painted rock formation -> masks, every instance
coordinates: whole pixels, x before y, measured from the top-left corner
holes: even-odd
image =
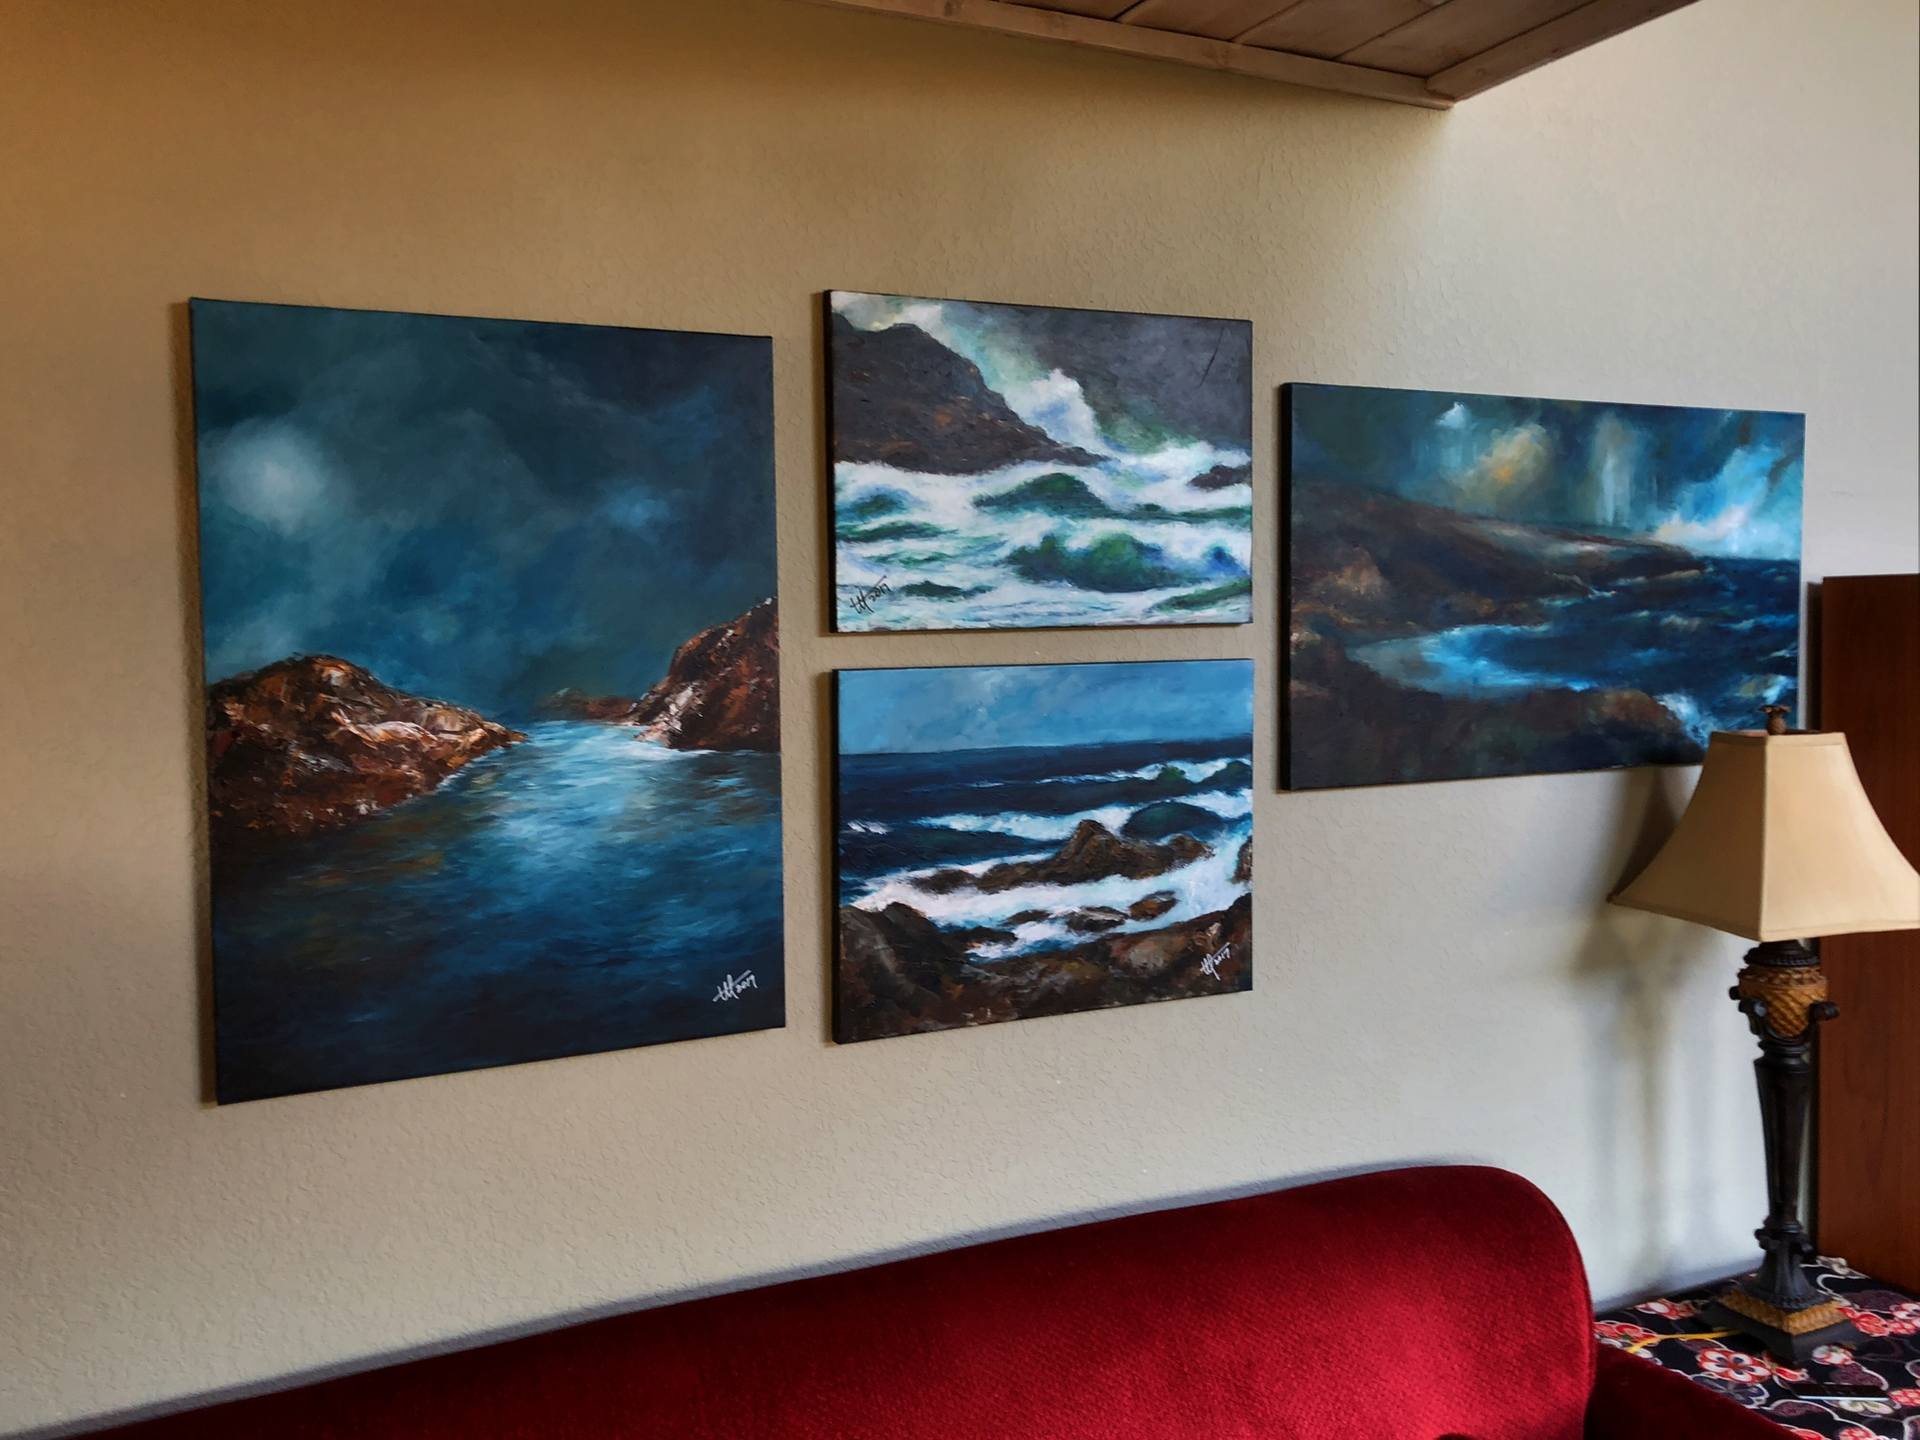
[[[298,836],[343,826],[430,791],[474,759],[527,737],[467,709],[390,688],[360,667],[332,656],[299,656],[209,686],[206,709],[210,827],[216,846],[254,835]]]
[[[1699,559],[1677,546],[1469,515],[1371,490],[1331,489],[1293,519],[1293,628],[1329,622],[1352,634],[1420,634],[1466,624],[1533,624],[1545,617],[1550,602],[1578,598],[1631,581],[1640,586],[1647,605],[1661,604],[1660,580],[1690,580],[1698,575]]]
[[[632,697],[614,696],[593,696],[568,686],[549,695],[536,706],[538,714],[546,718],[613,723],[629,723],[639,702]]]
[[[1020,418],[985,382],[978,368],[913,324],[897,324],[880,331],[863,331],[836,313],[831,319],[830,362],[833,368],[833,456],[841,462],[877,462],[926,473],[975,474],[1027,460],[1080,465],[1097,463],[1096,455],[1060,442]]]
[[[1158,891],[1141,898],[1128,908],[1127,916],[1134,920],[1156,919],[1172,910],[1178,903],[1178,896],[1173,891]]]
[[[1251,466],[1237,466],[1217,465],[1187,482],[1191,488],[1202,491],[1214,491],[1228,488],[1235,485],[1251,483]]]
[[[1138,879],[1160,875],[1212,853],[1207,846],[1188,834],[1177,834],[1163,844],[1122,838],[1093,820],[1082,820],[1059,851],[1044,860],[1002,862],[978,874],[962,869],[941,870],[917,882],[929,893],[944,894],[966,888],[996,894],[1026,885],[1070,886],[1114,877]]]
[[[1680,718],[1656,697],[1633,689],[1540,687],[1504,697],[1442,694],[1400,683],[1348,655],[1350,643],[1488,624],[1535,626],[1548,622],[1557,606],[1629,585],[1643,606],[1655,610],[1686,597],[1701,580],[1701,560],[1675,545],[1464,514],[1372,490],[1328,488],[1311,509],[1294,516],[1293,586],[1288,666],[1290,719],[1295,734],[1312,736],[1312,783],[1364,783],[1383,776],[1409,780],[1698,761],[1701,749]]]
[[[1158,930],[1107,934],[1068,949],[977,963],[970,953],[976,943],[969,934],[942,931],[913,907],[895,903],[876,913],[849,906],[840,910],[839,1011],[849,1028],[837,1038],[852,1041],[938,1029],[1242,990],[1250,986],[1251,901],[1243,895],[1226,909]]]
[[[1447,696],[1401,686],[1347,656],[1339,641],[1310,628],[1296,628],[1289,658],[1289,705],[1292,724],[1315,735],[1316,765],[1327,775],[1388,773],[1407,780],[1453,777],[1460,757],[1470,757],[1477,774],[1523,773],[1529,769],[1582,770],[1629,764],[1698,762],[1701,747],[1677,717],[1656,699],[1634,689],[1540,689],[1505,700]]]
[[[767,599],[734,620],[700,632],[679,646],[669,666],[667,675],[636,702],[622,719],[641,728],[640,738],[678,749],[777,751],[779,747],[778,615],[776,601]]]
[[[1121,833],[1125,838],[1136,840],[1166,840],[1175,835],[1184,834],[1197,837],[1215,835],[1229,823],[1224,817],[1200,806],[1178,800],[1162,800],[1153,802],[1134,813],[1122,826]]]

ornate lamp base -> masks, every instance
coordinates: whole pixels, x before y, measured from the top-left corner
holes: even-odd
[[[1762,1054],[1755,1062],[1766,1153],[1769,1214],[1756,1235],[1765,1257],[1759,1273],[1720,1296],[1705,1312],[1711,1322],[1759,1339],[1775,1356],[1793,1363],[1804,1362],[1819,1345],[1854,1342],[1860,1335],[1832,1298],[1808,1284],[1803,1267],[1813,1248],[1798,1211],[1811,1107],[1814,1026],[1837,1015],[1816,955],[1800,941],[1764,942],[1750,951],[1732,993],[1759,1040]]]
[[[1704,1316],[1713,1326],[1734,1330],[1758,1340],[1776,1357],[1796,1365],[1804,1365],[1819,1346],[1856,1343],[1861,1337],[1838,1303],[1830,1299],[1796,1310],[1784,1310],[1735,1286],[1702,1310]]]

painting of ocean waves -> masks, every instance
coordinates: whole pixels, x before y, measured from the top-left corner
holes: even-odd
[[[836,1034],[854,1040],[1244,989],[1251,985],[1251,665],[1241,660],[840,672],[837,848],[841,911]]]
[[[1800,415],[1303,385],[1288,387],[1289,527],[1288,784],[1302,788],[1698,762],[1711,731],[1759,726],[1764,705],[1797,705],[1803,421]]]
[[[1242,321],[1056,309],[838,292],[828,298],[837,628],[844,631],[1244,622],[1250,619],[1251,459],[1250,327]]]

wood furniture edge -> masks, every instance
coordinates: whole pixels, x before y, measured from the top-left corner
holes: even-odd
[[[1920,1287],[1920,1231],[1911,1207],[1914,1177],[1920,1176],[1920,1089],[1913,1088],[1912,1023],[1920,1020],[1920,940],[1913,931],[1830,937],[1820,945],[1840,1018],[1823,1039],[1816,1098],[1814,1170],[1815,1238],[1822,1253],[1844,1255],[1849,1263],[1904,1290]],[[1819,581],[1808,630],[1819,650],[1809,657],[1809,680],[1817,685],[1816,724],[1851,732],[1854,759],[1884,824],[1913,860],[1920,822],[1920,749],[1914,729],[1920,677],[1910,658],[1920,646],[1920,574],[1827,575]]]

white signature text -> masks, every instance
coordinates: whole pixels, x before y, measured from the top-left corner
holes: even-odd
[[[737,976],[727,975],[717,988],[712,998],[713,1002],[737,1000],[746,990],[759,988],[753,971],[749,969]]]

